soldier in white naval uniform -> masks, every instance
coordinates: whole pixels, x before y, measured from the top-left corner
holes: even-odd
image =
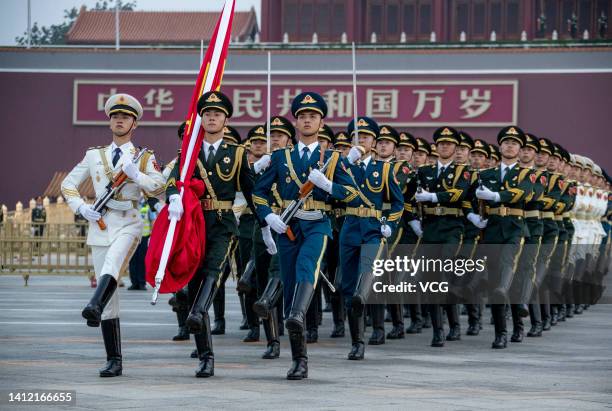
[[[142,190],[148,196],[165,198],[165,188],[164,179],[155,160],[153,152],[147,151],[136,165],[133,160],[136,149],[130,139],[144,110],[134,97],[126,94],[116,94],[109,98],[105,106],[105,113],[109,117],[113,138],[112,144],[88,149],[83,160],[74,167],[61,184],[61,191],[71,209],[89,221],[87,244],[91,246],[94,269],[97,277],[97,287],[91,300],[82,313],[88,326],[97,327],[101,325],[107,356],[106,366],[100,370],[100,377],[114,377],[122,374],[122,364],[119,317],[119,295],[115,292],[120,275],[127,265],[141,238],[142,222],[137,208],[138,200]],[[97,198],[101,196],[109,182],[122,171],[128,176],[127,182],[123,187],[107,204],[107,211],[103,216],[83,201],[77,187],[91,175]],[[99,227],[98,222],[102,217],[106,226],[104,230]]]

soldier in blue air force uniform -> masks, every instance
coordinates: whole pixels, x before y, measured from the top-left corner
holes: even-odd
[[[284,295],[286,326],[289,334],[293,363],[287,374],[287,379],[298,380],[308,377],[306,341],[304,335],[305,315],[314,293],[328,239],[332,236],[331,225],[326,213],[331,207],[331,198],[343,201],[347,201],[356,196],[356,190],[349,175],[344,168],[339,152],[328,150],[321,154],[317,137],[327,111],[327,105],[321,96],[312,92],[304,92],[295,97],[292,106],[292,113],[296,120],[296,127],[299,143],[292,148],[283,148],[273,152],[269,166],[258,179],[253,196],[259,217],[267,222],[273,230],[279,234],[278,246]],[[280,216],[272,212],[270,194],[274,183],[285,207],[300,196],[300,190],[308,182],[314,185],[313,193],[289,222],[283,222]],[[329,161],[328,167],[323,173],[320,168]],[[288,228],[295,237],[293,242],[288,235]]]

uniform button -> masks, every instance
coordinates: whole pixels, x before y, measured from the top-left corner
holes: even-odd
[[[210,198],[210,194],[209,196],[207,193],[206,198]]]
[[[364,186],[364,184],[361,184],[362,189]]]
[[[208,174],[211,175],[212,175],[212,171],[209,171]]]
[[[362,208],[365,206],[363,205],[361,205],[358,207]]]

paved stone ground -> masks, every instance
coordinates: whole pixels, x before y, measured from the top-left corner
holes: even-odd
[[[326,312],[319,344],[309,345],[310,367],[308,380],[297,382],[284,379],[291,358],[287,338],[282,336],[282,357],[277,360],[260,360],[265,343],[241,343],[246,331],[239,331],[240,310],[236,295],[228,283],[227,335],[214,338],[217,374],[211,379],[194,379],[197,360],[189,358],[193,343],[169,341],[176,331],[175,317],[166,303],[168,297],[163,295],[156,307],[149,304],[151,292],[121,290],[124,377],[108,379],[98,378],[97,369],[104,364],[104,350],[99,329],[86,327],[79,313],[91,294],[86,277],[34,276],[26,289],[20,276],[0,276],[0,390],[22,389],[77,390],[77,404],[65,409],[278,409],[282,408],[299,409],[379,408],[402,409],[608,409],[612,408],[612,305],[599,305],[555,327],[541,338],[527,340],[501,351],[491,350],[492,326],[487,324],[479,337],[463,336],[460,342],[448,343],[442,350],[429,347],[431,331],[376,347],[367,347],[365,362],[346,361],[350,339],[329,339],[330,319]],[[25,406],[0,405],[0,409],[29,409]],[[61,409],[57,405],[31,409]],[[464,330],[467,318],[462,317]]]

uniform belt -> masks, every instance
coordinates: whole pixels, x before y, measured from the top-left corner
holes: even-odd
[[[346,215],[346,210],[342,208],[336,208],[332,210],[332,211],[335,217],[341,217],[345,215]]]
[[[530,210],[528,211],[524,211],[524,217],[527,218],[540,218],[540,211],[538,210]]]
[[[309,198],[302,205],[301,209],[305,211],[320,211],[322,210],[327,211],[331,211],[331,205],[326,204],[324,201],[319,201]],[[287,208],[290,205],[292,201],[288,200],[283,200],[283,208]]]
[[[248,208],[246,208],[242,211],[241,215],[249,215],[253,214],[251,209],[247,207]]]
[[[561,215],[555,215],[554,218],[555,221],[563,221],[563,216]]]
[[[436,207],[424,207],[424,212],[426,215],[443,216],[453,216],[457,217],[461,215],[461,210],[460,210],[456,208],[451,208],[438,206]]]
[[[383,203],[382,208],[383,212],[385,210],[391,210],[391,203]]]
[[[380,219],[382,216],[382,211],[369,208],[359,207],[360,208],[350,207],[346,207],[346,216],[354,216],[361,217],[365,218],[372,217]]]
[[[563,218],[566,219],[564,218],[569,218],[571,217],[571,213],[569,212],[564,212],[562,215]]]
[[[544,212],[541,212],[541,218],[544,219],[553,219],[554,217],[554,212],[550,212],[548,211]]]
[[[206,211],[218,210],[221,211],[229,211],[233,210],[233,201],[222,201],[210,199],[201,199],[200,202],[203,210]]]
[[[510,216],[518,216],[522,217],[524,215],[524,211],[521,209],[509,208],[504,206],[500,206],[500,207],[493,208],[489,208],[486,212],[490,215],[495,215],[503,217]]]

